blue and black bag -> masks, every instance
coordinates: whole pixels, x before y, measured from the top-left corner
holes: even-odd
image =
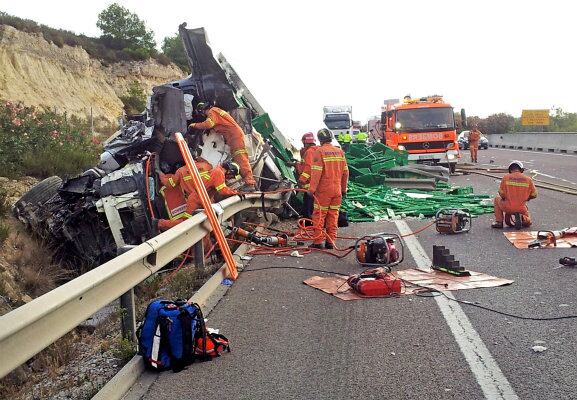
[[[152,370],[159,371],[171,369],[175,372],[180,371],[193,362],[195,357],[195,337],[206,332],[203,315],[199,306],[185,301],[171,301],[161,299],[151,302],[147,308],[144,321],[139,329],[139,354],[142,355],[146,366]]]

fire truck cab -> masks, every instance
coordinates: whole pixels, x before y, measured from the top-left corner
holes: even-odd
[[[396,100],[386,100],[382,110],[381,119],[381,138],[391,149],[406,150],[409,154],[409,160],[419,163],[445,165],[454,173],[457,161],[460,156],[458,148],[453,109],[451,105],[445,102],[442,97],[437,95],[414,99],[407,95],[402,101]]]

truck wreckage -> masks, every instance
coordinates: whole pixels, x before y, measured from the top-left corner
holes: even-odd
[[[230,158],[230,150],[221,135],[208,131],[186,131],[189,123],[203,120],[192,111],[199,102],[206,102],[228,111],[243,129],[250,162],[259,188],[263,191],[292,186],[295,182],[294,172],[287,166],[296,150],[276,127],[222,54],[215,58],[208,44],[204,28],[188,29],[183,23],[178,29],[185,48],[192,73],[186,78],[155,87],[144,112],[128,118],[119,131],[106,141],[99,164],[76,177],[64,180],[55,176],[40,182],[22,197],[13,207],[14,215],[31,230],[45,239],[54,250],[57,258],[91,267],[96,266],[115,257],[122,246],[139,244],[154,236],[151,218],[174,218],[185,210],[185,198],[179,189],[161,188],[158,172],[171,173],[184,164],[177,145],[169,136],[173,132],[184,133],[192,153],[202,157],[214,166]]]

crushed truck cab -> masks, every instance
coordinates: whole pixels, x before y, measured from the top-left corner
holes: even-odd
[[[233,158],[231,148],[222,135],[212,130],[196,130],[188,129],[191,122],[201,122],[205,118],[192,110],[201,102],[215,105],[229,113],[242,129],[248,160],[260,190],[267,191],[292,187],[297,180],[288,165],[297,149],[285,138],[222,54],[214,58],[203,28],[189,29],[183,24],[179,28],[192,73],[183,79],[154,87],[146,108],[141,114],[131,116],[121,124],[119,131],[105,141],[99,164],[77,176],[63,180],[58,177],[51,177],[39,183],[17,201],[13,209],[14,215],[28,228],[43,238],[54,251],[56,258],[78,265],[94,267],[115,257],[122,248],[141,244],[156,234],[155,221],[187,217],[184,192],[177,186],[163,185],[159,175],[173,173],[185,164],[178,146],[173,139],[174,133],[179,132],[185,136],[191,152],[213,167]],[[285,202],[291,194],[287,192],[282,195]],[[282,212],[282,207],[270,211]],[[228,185],[240,184],[235,180]]]
[[[419,163],[432,164],[440,164],[448,167],[453,172],[460,156],[458,148],[453,109],[451,105],[445,102],[441,96],[431,96],[415,99],[407,97],[401,101],[395,100],[386,100],[382,110],[380,130],[381,139],[390,147],[396,150],[406,150],[409,154],[409,160]]]

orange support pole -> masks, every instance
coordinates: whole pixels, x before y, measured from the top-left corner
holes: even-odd
[[[205,212],[208,218],[225,260],[230,277],[234,280],[236,280],[238,276],[237,267],[232,255],[230,248],[219,223],[211,201],[190,153],[188,146],[181,133],[176,132],[175,135],[181,153],[191,175],[194,187],[199,196]]]

